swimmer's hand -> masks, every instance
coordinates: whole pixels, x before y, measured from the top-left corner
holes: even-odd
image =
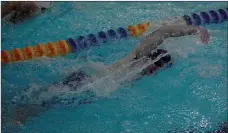
[[[209,40],[209,34],[207,30],[201,27],[199,27],[199,33],[201,42],[207,44]]]

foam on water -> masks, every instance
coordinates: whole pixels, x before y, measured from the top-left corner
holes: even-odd
[[[83,81],[84,85],[80,87],[75,90],[69,87],[70,86],[66,86],[59,84],[55,84],[47,86],[40,86],[36,84],[31,84],[29,88],[25,89],[21,96],[17,96],[11,101],[18,104],[42,104],[43,102],[52,101],[52,99],[60,99],[57,101],[61,101],[61,99],[68,100],[66,99],[70,100],[75,97],[75,98],[81,93],[87,91],[91,91],[95,92],[97,96],[108,96],[114,91],[119,88],[120,85],[127,82],[130,82],[135,79],[139,78],[139,73],[145,68],[149,65],[155,62],[157,60],[151,60],[145,57],[142,58],[134,61],[128,64],[122,65],[124,66],[114,71],[105,72],[105,71],[108,66],[106,66],[102,63],[96,62],[94,62],[91,60],[88,61],[88,64],[81,64],[79,65],[77,70],[74,71],[79,71],[81,67],[82,68],[83,68],[85,72],[90,73],[95,73],[95,75],[92,75],[92,82],[90,79]],[[57,103],[50,103],[53,104],[59,104]],[[72,84],[77,84],[77,82],[76,82]],[[93,72],[90,71],[95,71]]]

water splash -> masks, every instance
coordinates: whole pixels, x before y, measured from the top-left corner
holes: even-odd
[[[46,103],[47,102],[53,104],[60,103],[64,100],[68,100],[77,99],[78,96],[83,93],[89,91],[94,93],[98,96],[108,96],[114,91],[119,88],[120,85],[127,82],[131,82],[134,78],[135,79],[139,78],[139,73],[145,68],[153,62],[155,62],[145,57],[138,60],[129,63],[124,65],[118,69],[114,71],[107,71],[108,66],[106,66],[102,63],[98,62],[94,62],[90,60],[89,61],[88,63],[82,63],[77,71],[82,69],[88,74],[95,74],[89,78],[88,78],[83,81],[83,85],[82,86],[75,89],[70,87],[66,85],[61,84],[61,82],[59,82],[55,84],[47,86],[40,86],[36,84],[31,84],[29,88],[24,91],[21,96],[14,97],[13,101],[14,103],[31,104],[41,104],[45,102]],[[77,84],[77,82],[73,82],[73,86]]]

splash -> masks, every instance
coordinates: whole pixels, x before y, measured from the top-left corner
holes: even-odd
[[[72,101],[72,99],[76,100],[81,95],[83,95],[88,92],[95,93],[98,97],[110,95],[113,91],[117,90],[123,83],[131,82],[131,81],[140,77],[139,73],[145,68],[154,62],[154,61],[151,60],[145,57],[142,58],[138,60],[136,60],[124,65],[118,69],[114,71],[108,71],[108,66],[106,66],[102,63],[98,62],[94,62],[90,60],[88,63],[81,64],[80,68],[78,70],[82,69],[88,74],[94,74],[90,78],[86,78],[83,82],[82,86],[75,89],[66,85],[61,84],[61,82],[48,86],[40,86],[35,84],[31,84],[29,88],[25,90],[21,96],[16,97],[12,100],[16,103],[29,104],[39,104],[48,103],[52,104],[65,103],[69,103],[65,101]],[[91,98],[91,94],[90,96],[83,96],[83,98]],[[73,84],[77,84],[76,82],[74,83],[73,81]]]

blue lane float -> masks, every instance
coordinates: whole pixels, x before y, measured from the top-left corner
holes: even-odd
[[[222,9],[219,9],[218,12],[222,15],[220,16],[224,19],[222,20],[228,20],[228,14],[225,13],[227,12]]]
[[[98,37],[100,41],[101,42],[105,43],[109,41],[108,40],[106,33],[104,31],[100,31],[99,33],[98,31]]]
[[[126,38],[128,35],[127,31],[125,31],[127,30],[121,27],[120,26],[117,30],[118,33],[120,38]]]
[[[77,37],[76,41],[79,45],[81,49],[87,48],[87,40],[88,39],[84,38],[84,36],[81,36]]]
[[[94,34],[90,34],[86,37],[88,38],[88,42],[90,43],[90,46],[96,45],[98,42],[98,41],[95,35]]]
[[[195,13],[194,13],[191,15],[193,19],[194,19],[196,24],[199,25],[201,24],[201,20],[199,15]]]
[[[117,39],[118,38],[116,32],[114,30],[110,29],[109,31],[108,29],[108,34],[111,39]]]
[[[205,24],[209,24],[210,22],[210,16],[205,12],[201,12],[200,15],[202,16],[203,20],[203,21]]]
[[[184,15],[183,18],[186,22],[187,25],[194,25],[196,26],[204,24],[221,23],[221,22],[226,21],[228,20],[228,8],[225,9],[211,10],[207,12],[193,13],[190,15]]]
[[[128,36],[127,30],[125,28],[119,27],[117,30],[109,29],[107,32],[101,31],[96,34],[89,34],[85,37],[83,36],[79,36],[75,38],[77,39],[69,38],[67,39],[67,43],[68,43],[70,47],[72,52],[74,52],[78,50],[88,48],[90,46],[94,46],[99,44],[100,43],[106,43],[111,40],[121,38],[127,38]]]
[[[71,52],[75,52],[78,48],[77,49],[77,45],[74,39],[70,38],[68,39],[67,40],[68,45],[69,44],[71,51]]]
[[[219,21],[219,16],[217,12],[213,10],[209,11],[209,12],[212,18],[212,23],[218,23]],[[222,22],[222,19],[221,20]]]
[[[186,22],[187,25],[192,25],[192,21],[190,17],[188,15],[184,15],[183,18]]]

